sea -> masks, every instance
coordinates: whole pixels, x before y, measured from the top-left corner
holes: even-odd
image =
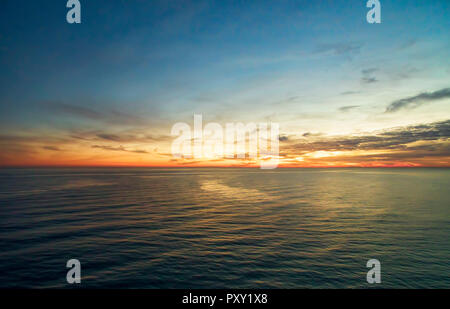
[[[0,288],[179,288],[183,289],[206,288],[288,288],[450,288],[450,168],[279,168],[271,171],[254,168],[186,168],[0,168]],[[69,284],[67,261],[76,259],[80,262],[81,284]],[[366,264],[371,258],[379,261],[381,283],[368,283],[366,274],[373,269]]]

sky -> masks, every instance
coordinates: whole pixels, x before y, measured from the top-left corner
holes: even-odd
[[[81,0],[81,24],[66,23],[66,0],[5,0],[0,6],[0,166],[255,166],[252,159],[199,159],[173,158],[171,127],[178,122],[193,124],[194,114],[202,114],[204,123],[241,123],[277,122],[280,127],[280,167],[307,167],[450,166],[450,2],[446,0],[381,0],[381,24],[369,24],[366,20],[366,0],[270,1],[197,1]]]

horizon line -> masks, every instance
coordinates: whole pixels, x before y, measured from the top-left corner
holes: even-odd
[[[244,168],[261,169],[260,166],[177,166],[169,165],[171,166],[157,165],[0,165],[0,169],[9,168],[175,168],[240,168]],[[371,166],[366,166],[279,166],[273,169],[296,169],[294,168],[303,169],[311,169],[348,168],[450,168],[450,166],[445,165],[441,166],[425,165],[418,166],[410,165],[411,166],[403,165],[389,165]]]

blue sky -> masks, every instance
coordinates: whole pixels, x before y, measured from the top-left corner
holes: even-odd
[[[191,121],[194,112],[203,114],[205,119],[218,122],[272,120],[280,123],[282,131],[293,136],[311,132],[330,134],[349,134],[447,120],[449,115],[448,98],[388,115],[384,111],[392,101],[450,87],[450,1],[427,1],[381,0],[382,24],[366,23],[366,0],[339,1],[93,1],[81,0],[82,24],[66,24],[66,1],[2,1],[0,13],[0,129],[9,134],[23,134],[32,131],[49,132],[69,135],[79,130],[100,130],[115,133],[143,128],[164,136],[175,121]]]

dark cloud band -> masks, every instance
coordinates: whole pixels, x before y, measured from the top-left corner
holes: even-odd
[[[442,100],[440,99],[450,98],[450,88],[446,88],[433,92],[427,92],[421,93],[415,96],[410,97],[394,101],[387,107],[385,112],[388,113],[396,112],[396,111],[407,108],[414,108],[418,107],[423,104],[431,101]]]

